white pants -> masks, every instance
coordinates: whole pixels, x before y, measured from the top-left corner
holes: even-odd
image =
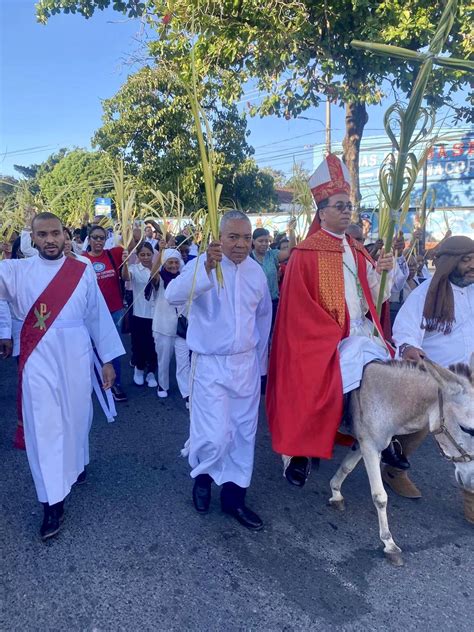
[[[253,470],[255,438],[257,428],[260,397],[260,372],[256,349],[247,352],[226,356],[193,354],[191,373],[191,416],[189,450],[189,462],[192,468],[191,476],[194,478],[201,474],[208,473],[219,486],[228,481],[245,488],[249,486]]]
[[[174,350],[176,361],[176,376],[179,390],[183,398],[189,397],[189,388],[190,366],[189,349],[186,343],[186,340],[178,336],[168,336],[157,332],[153,332],[155,347],[158,359],[158,382],[161,388],[167,391],[169,390],[169,368],[172,355]]]

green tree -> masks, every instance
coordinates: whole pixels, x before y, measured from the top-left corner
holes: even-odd
[[[27,190],[34,196],[40,193],[39,179],[51,171],[55,166],[66,154],[68,150],[62,147],[59,151],[52,154],[44,161],[42,163],[32,164],[28,166],[25,166],[14,164],[14,168],[25,180]]]
[[[263,172],[269,175],[273,178],[274,184],[277,187],[285,187],[286,185],[287,177],[284,171],[277,169],[275,169],[269,166],[262,167]]]
[[[112,189],[110,165],[106,155],[102,152],[91,152],[80,148],[69,152],[56,164],[52,170],[38,178],[41,196],[45,199],[50,210],[55,213],[65,221],[76,223],[86,214],[91,215],[94,197],[107,195]]]
[[[188,99],[182,87],[166,69],[145,67],[129,78],[116,95],[104,102],[103,126],[94,134],[93,144],[114,157],[122,158],[143,189],[149,187],[179,192],[187,211],[195,210],[204,204],[204,190],[198,151]],[[241,166],[248,170],[246,161],[254,151],[245,141],[248,134],[244,115],[239,114],[235,106],[223,107],[217,97],[215,89],[210,84],[204,86],[203,106],[211,125],[217,168],[216,178],[223,186],[222,198],[240,206],[239,190],[235,186],[235,177]],[[256,168],[246,173],[247,182],[252,172],[254,176],[255,205],[262,204],[262,191],[268,191],[268,181],[260,177]],[[271,204],[273,192],[272,186],[266,202]],[[252,204],[251,197],[243,205]]]
[[[0,175],[0,204],[4,202],[7,199],[15,196],[15,192],[18,184],[18,180],[11,176],[6,176]]]
[[[336,100],[346,108],[346,131],[343,144],[345,161],[352,176],[354,198],[359,198],[358,166],[360,143],[367,120],[366,105],[379,103],[383,96],[381,86],[383,79],[389,79],[394,88],[409,94],[417,68],[395,59],[372,56],[352,48],[349,43],[354,39],[394,44],[412,49],[420,49],[426,44],[435,29],[444,3],[424,0],[210,0],[203,4],[201,0],[113,0],[68,0],[65,9],[63,0],[41,0],[37,5],[37,17],[42,23],[59,11],[77,12],[89,18],[97,10],[110,6],[130,16],[144,15],[160,37],[150,45],[150,50],[160,62],[168,60],[182,66],[188,58],[190,34],[194,34],[196,58],[201,70],[219,77],[221,84],[221,96],[231,101],[241,96],[245,83],[254,78],[258,87],[269,94],[259,105],[252,108],[252,114],[274,114],[288,118],[319,104],[322,98]],[[453,106],[453,94],[470,78],[464,73],[438,68],[430,81],[429,102],[436,107],[446,103]],[[469,0],[461,0],[456,23],[449,40],[449,49],[460,58],[472,55],[472,22],[468,19]],[[460,117],[468,118],[474,116],[469,108],[462,107],[457,110]]]
[[[277,201],[277,197],[274,186],[274,181],[272,176],[259,168],[253,159],[247,159],[238,169],[233,175],[232,183],[233,187],[231,198],[235,203],[236,207],[244,211],[269,211],[275,208]]]

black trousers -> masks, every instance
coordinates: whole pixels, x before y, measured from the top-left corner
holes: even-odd
[[[133,315],[131,323],[131,332],[132,354],[134,359],[135,367],[140,370],[146,370],[146,372],[155,372],[157,368],[157,359],[152,331],[152,318],[143,318]]]

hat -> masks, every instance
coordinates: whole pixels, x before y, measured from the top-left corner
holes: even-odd
[[[308,183],[315,202],[318,203],[334,194],[343,193],[350,194],[351,187],[350,184],[350,175],[347,168],[335,154],[329,154],[318,167],[310,178]]]

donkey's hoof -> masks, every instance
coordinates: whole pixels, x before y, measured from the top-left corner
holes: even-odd
[[[338,500],[334,500],[330,499],[328,504],[335,509],[341,512],[345,511],[345,503],[344,499]]]
[[[386,558],[393,566],[398,567],[404,566],[404,563],[403,558],[401,552],[393,551],[395,552],[384,552]]]

